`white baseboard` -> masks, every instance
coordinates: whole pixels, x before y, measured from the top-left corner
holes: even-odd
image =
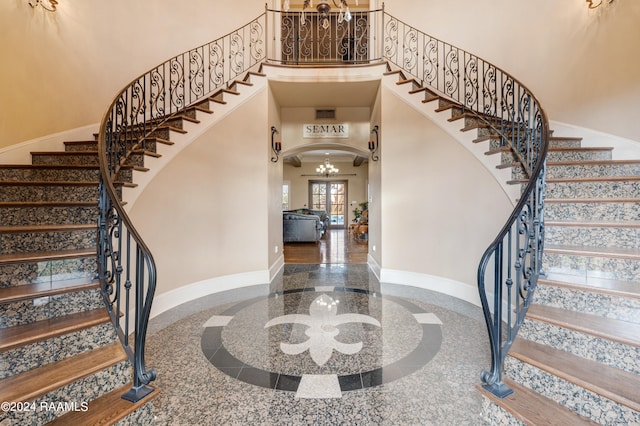
[[[155,296],[152,307],[151,318],[180,305],[197,299],[202,297],[221,292],[240,288],[269,283],[269,279],[270,271],[264,270],[217,277],[186,285]]]
[[[379,279],[381,283],[386,283],[411,286],[436,292],[448,295],[470,303],[476,306],[481,306],[480,300],[477,287],[458,281],[447,278],[420,273],[388,269],[384,268],[380,270],[380,275]]]
[[[284,257],[282,254],[274,263],[269,269],[269,278],[270,278],[269,282],[271,282],[276,276],[284,267],[285,263]]]
[[[368,254],[367,259],[367,263],[370,268],[378,280],[379,282],[380,280],[381,272],[381,268],[377,261],[370,255],[372,254]]]

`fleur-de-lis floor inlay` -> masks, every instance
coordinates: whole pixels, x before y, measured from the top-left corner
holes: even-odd
[[[293,323],[308,326],[305,332],[309,339],[301,343],[294,344],[281,342],[280,347],[285,354],[292,355],[298,355],[308,350],[312,359],[319,367],[328,362],[335,350],[347,355],[357,354],[363,347],[363,342],[351,343],[338,342],[335,338],[340,332],[338,325],[349,323],[364,323],[381,327],[379,321],[367,315],[351,313],[337,315],[337,306],[339,302],[324,294],[314,299],[309,308],[309,315],[295,314],[284,315],[273,319],[267,322],[264,328],[268,328],[276,325]]]

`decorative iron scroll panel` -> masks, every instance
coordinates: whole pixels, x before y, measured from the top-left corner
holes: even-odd
[[[321,25],[321,15],[314,13],[290,12],[282,12],[281,17],[281,61],[286,64],[317,63],[368,63],[371,59],[371,48],[370,41],[371,27],[370,12],[353,12],[351,21],[347,21],[340,18],[338,13],[330,13],[328,17],[330,23],[326,29]]]
[[[464,112],[473,114],[482,124],[482,130],[491,144],[491,149],[502,149],[523,167],[530,180],[509,219],[483,256],[478,269],[478,286],[489,334],[492,356],[491,370],[481,373],[485,388],[502,398],[512,392],[502,382],[503,362],[528,309],[542,266],[544,221],[545,163],[549,134],[547,117],[535,96],[512,76],[490,63],[466,51],[422,32],[385,13],[384,18],[384,58],[436,94],[456,102]]]
[[[265,59],[265,13],[248,24],[218,39],[173,57],[137,78],[117,95],[103,118],[99,134],[99,156],[101,171],[99,203],[100,207],[98,245],[98,273],[103,297],[126,352],[133,366],[133,387],[123,398],[138,401],[152,390],[147,385],[157,376],[153,370],[146,367],[144,357],[146,334],[156,283],[156,269],[152,254],[129,219],[121,202],[121,194],[115,189],[114,182],[125,180],[125,173],[131,173],[130,166],[142,166],[143,151],[154,151],[154,137],[163,137],[156,131],[174,116],[185,111],[187,107],[205,99],[260,63]]]

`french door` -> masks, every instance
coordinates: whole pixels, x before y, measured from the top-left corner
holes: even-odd
[[[309,181],[309,204],[311,209],[326,210],[330,220],[330,228],[346,228],[347,220],[347,181]]]

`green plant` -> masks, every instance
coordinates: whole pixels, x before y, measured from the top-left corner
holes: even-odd
[[[354,216],[353,222],[357,222],[358,221],[364,211],[368,209],[368,202],[361,202],[358,207],[357,207],[353,210]]]

